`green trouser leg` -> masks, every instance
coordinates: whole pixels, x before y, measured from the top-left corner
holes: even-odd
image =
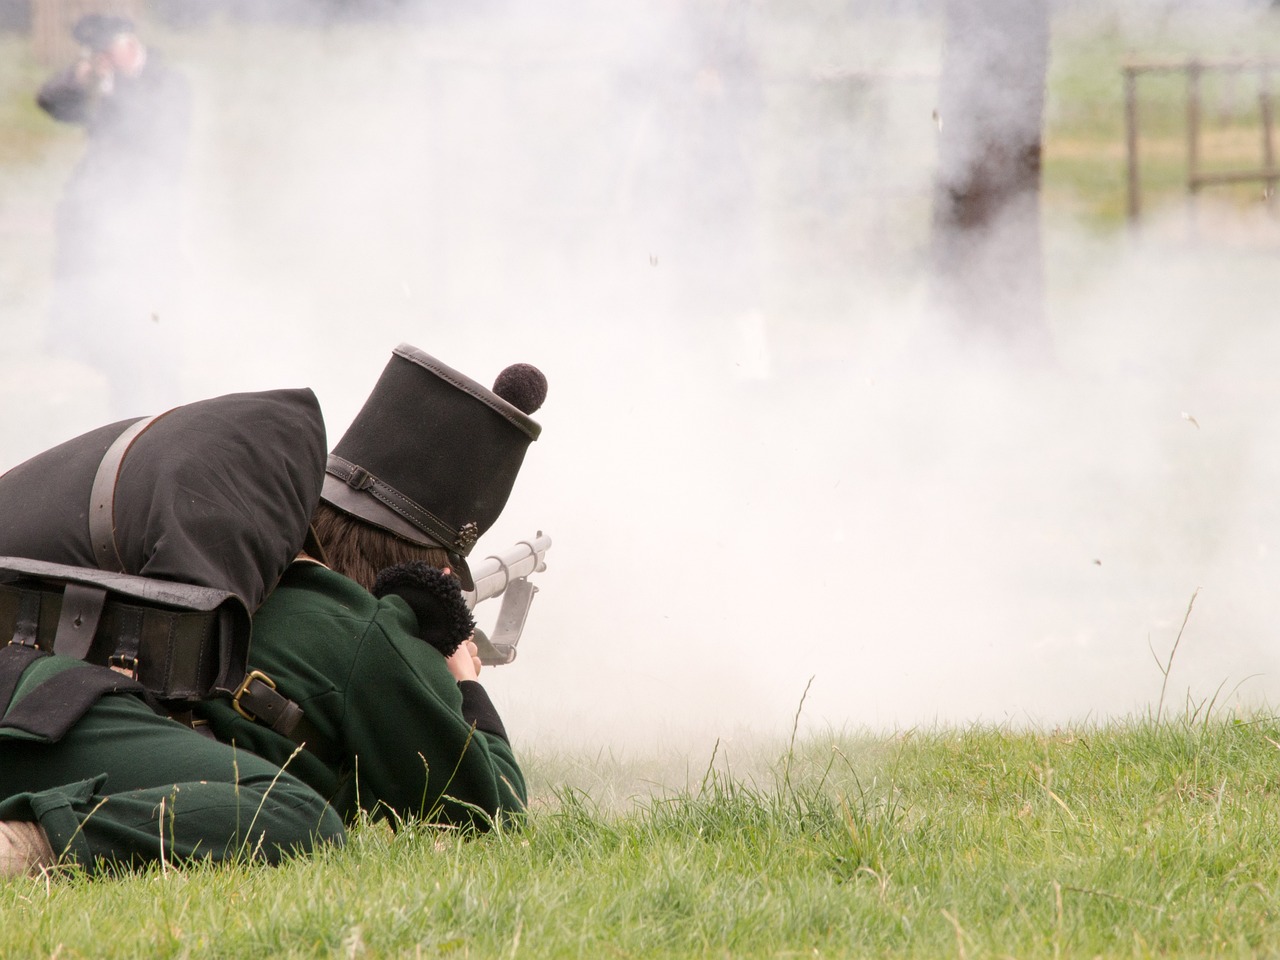
[[[244,856],[275,863],[289,853],[306,853],[323,841],[341,842],[345,834],[338,814],[312,789],[268,761],[210,739],[157,714],[132,695],[104,696],[57,744],[0,740],[0,820],[36,820],[44,827],[56,855],[94,869],[108,863],[137,865],[161,860],[176,862],[205,857],[221,860]]]

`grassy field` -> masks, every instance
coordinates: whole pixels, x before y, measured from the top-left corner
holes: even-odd
[[[722,755],[681,789],[645,793],[622,811],[604,811],[582,789],[547,783],[566,771],[530,756],[533,779],[544,784],[523,829],[471,840],[410,824],[396,833],[373,824],[355,830],[347,848],[275,869],[256,867],[161,869],[104,883],[90,883],[72,873],[0,886],[0,957],[426,956],[431,957],[1259,957],[1280,953],[1280,816],[1275,783],[1280,722],[1268,715],[1214,719],[1191,712],[1172,722],[1141,719],[1043,732],[981,727],[838,736],[795,744],[764,775],[740,776]]]

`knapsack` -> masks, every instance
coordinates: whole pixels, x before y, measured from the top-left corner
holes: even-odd
[[[251,634],[250,618],[304,544],[322,484],[326,451],[323,418],[313,392],[303,389],[234,394],[185,405],[156,417],[107,425],[50,449],[0,476],[0,641],[21,649],[0,660],[0,694],[19,663],[52,651],[115,673],[118,679],[95,673],[102,690],[134,688],[169,708],[234,693],[244,687]],[[67,713],[48,696],[48,710]]]

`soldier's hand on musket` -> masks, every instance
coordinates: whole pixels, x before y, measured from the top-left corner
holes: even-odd
[[[482,666],[478,653],[477,643],[469,639],[459,646],[457,650],[445,660],[450,672],[457,681],[470,680],[477,680]]]

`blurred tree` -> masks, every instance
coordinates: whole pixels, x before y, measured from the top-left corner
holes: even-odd
[[[939,126],[939,164],[934,197],[933,252],[937,299],[946,317],[965,341],[978,340],[1034,361],[1048,361],[1052,351],[1044,313],[1040,228],[1041,142],[1050,31],[1048,0],[947,0],[944,51],[937,122]]]

